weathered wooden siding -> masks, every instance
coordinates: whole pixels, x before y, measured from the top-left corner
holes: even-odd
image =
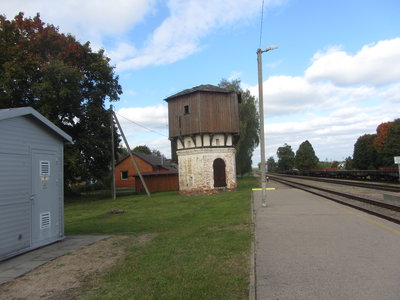
[[[168,191],[172,191],[179,190],[179,182],[178,175],[176,172],[176,174],[154,175],[144,176],[144,179],[147,187],[150,192]],[[143,192],[144,188],[142,183],[138,177],[135,178],[137,178],[136,185],[136,191],[139,192]]]
[[[129,187],[135,187],[138,179],[135,179],[134,175],[136,175],[137,171],[134,166],[129,155],[128,157],[123,160],[116,165],[115,170],[116,188]],[[133,153],[138,166],[141,173],[151,172],[155,171],[160,172],[166,172],[169,171],[161,167],[157,170],[150,164]],[[121,180],[121,171],[128,171],[128,180]]]
[[[201,133],[239,133],[239,124],[238,101],[236,93],[197,92],[191,94],[185,95],[169,100],[168,104],[169,116],[169,134],[170,138]],[[189,114],[185,114],[184,108],[187,104],[189,107]]]
[[[136,184],[134,175],[138,173],[137,172],[134,166],[130,157],[130,156],[126,157],[123,161],[116,165],[115,170],[116,187],[118,188],[125,187],[135,187]],[[144,172],[151,172],[154,170],[153,169],[152,165],[138,157],[139,156],[134,155],[136,161],[140,171],[143,173]],[[121,177],[121,172],[124,171],[128,171],[128,179],[126,180],[122,180]]]
[[[203,94],[200,103],[201,107],[200,124],[200,132],[221,133],[239,133],[239,125],[238,104],[237,95],[234,93],[226,94],[218,93],[210,94]]]

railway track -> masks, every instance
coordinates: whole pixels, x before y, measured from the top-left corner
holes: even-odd
[[[331,179],[316,177],[305,176],[293,175],[282,175],[282,176],[286,177],[303,179],[306,180],[323,182],[328,183],[338,184],[358,187],[365,188],[373,188],[377,190],[387,191],[394,192],[400,192],[400,185],[396,184],[383,184],[372,182],[364,182],[351,180],[339,179]],[[274,175],[268,175],[270,177]]]
[[[366,191],[362,192],[352,191],[353,192],[344,191],[340,186],[343,181],[331,180],[334,182],[328,182],[323,179],[323,185],[321,184],[321,180],[314,180],[314,182],[310,182],[311,178],[292,178],[298,176],[288,177],[278,176],[269,174],[268,177],[272,180],[287,185],[304,190],[311,193],[357,209],[377,216],[398,224],[400,224],[400,204],[390,204],[384,201],[382,197],[378,197],[376,191],[387,191],[387,189],[383,189],[378,185],[377,187],[369,185],[356,185],[359,187],[365,189],[374,189],[374,193]],[[392,192],[394,191],[399,192],[399,190],[388,190]],[[372,193],[374,197],[367,195]]]

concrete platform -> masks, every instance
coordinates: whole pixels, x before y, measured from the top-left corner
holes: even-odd
[[[56,258],[83,247],[104,239],[109,236],[67,236],[64,240],[17,256],[4,261],[0,262],[0,284],[16,278]]]
[[[269,183],[269,187],[276,186],[276,190],[267,192],[267,207],[261,206],[261,191],[253,191],[254,199],[255,243],[255,280],[254,295],[256,299],[352,299],[400,299],[400,226],[387,221],[327,200],[300,190]]]

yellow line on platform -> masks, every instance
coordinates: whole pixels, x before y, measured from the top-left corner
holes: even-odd
[[[262,188],[252,188],[253,191],[258,191],[262,190]],[[271,188],[273,187],[269,188],[266,188],[266,190],[276,190],[276,188]]]

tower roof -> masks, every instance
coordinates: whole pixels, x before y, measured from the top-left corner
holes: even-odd
[[[207,84],[209,85],[201,85],[188,89],[182,91],[166,98],[165,101],[167,102],[175,98],[197,92],[203,92],[222,93],[227,93],[225,94],[233,93],[234,91],[216,86]]]

